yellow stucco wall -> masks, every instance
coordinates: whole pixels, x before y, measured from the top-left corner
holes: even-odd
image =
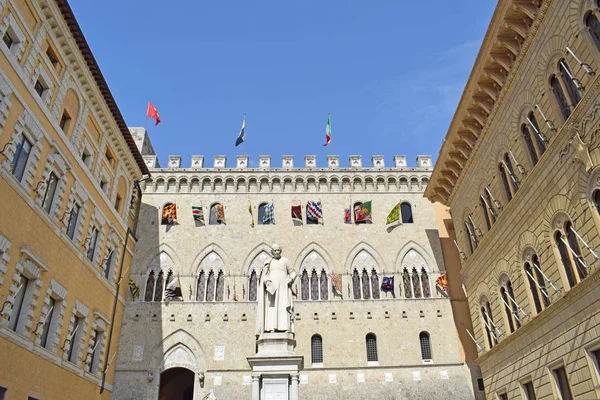
[[[7,399],[33,398],[48,399],[85,399],[110,398],[123,311],[123,301],[129,294],[127,283],[134,242],[130,236],[122,268],[123,274],[115,316],[111,322],[126,229],[134,226],[134,212],[129,206],[134,180],[141,178],[141,172],[75,43],[55,41],[57,35],[72,37],[65,22],[44,26],[46,11],[61,15],[58,9],[43,9],[56,6],[56,2],[38,3],[21,0],[14,9],[11,2],[0,8],[0,21],[12,20],[10,31],[16,43],[9,47],[0,41],[0,152],[0,212],[0,305],[5,304],[0,313],[0,387],[7,388]],[[72,362],[67,360],[62,348],[74,327],[73,312],[84,312],[83,323],[79,328],[80,345]],[[33,144],[22,179],[14,176],[11,164],[23,135]],[[21,273],[29,279],[19,319],[20,328],[10,329],[10,322],[16,313],[4,302],[17,303]],[[49,311],[48,298],[55,297],[54,317],[48,322],[56,325],[46,348],[39,345],[39,334]],[[48,179],[50,172],[58,176],[59,182],[49,213],[41,204],[48,185],[40,184]],[[73,199],[82,207],[73,239],[67,236],[66,223]],[[91,352],[94,330],[104,332],[90,368],[86,364],[86,356]],[[86,246],[94,226],[100,232],[92,261],[88,260]],[[65,134],[59,123],[65,108],[70,110],[71,121]],[[36,79],[44,79],[49,86],[41,97],[34,89]],[[106,377],[106,390],[100,395],[101,371],[112,358]],[[109,249],[114,250],[108,278],[103,274]],[[93,153],[88,165],[81,160],[84,147]],[[49,45],[56,54],[57,61],[54,66],[46,53]],[[122,198],[119,211],[114,210],[117,194]],[[113,328],[109,355],[107,348],[112,321]],[[105,156],[107,148],[115,159],[110,163]],[[106,180],[104,189],[99,183]]]

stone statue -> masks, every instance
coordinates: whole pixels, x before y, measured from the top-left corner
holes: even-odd
[[[291,286],[296,277],[296,273],[290,266],[288,259],[281,256],[281,247],[274,243],[271,250],[272,258],[266,262],[261,272],[259,282],[257,320],[257,336],[265,332],[293,332],[293,317],[294,315]]]

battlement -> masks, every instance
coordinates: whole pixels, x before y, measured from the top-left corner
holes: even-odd
[[[371,156],[371,167],[363,167],[362,155],[349,155],[349,167],[341,168],[338,155],[329,155],[326,159],[326,167],[318,167],[316,155],[304,155],[304,166],[299,168],[294,167],[294,156],[288,155],[283,155],[281,161],[281,167],[272,166],[270,155],[260,155],[256,164],[252,167],[249,156],[239,154],[236,158],[235,167],[227,166],[227,156],[221,155],[214,156],[212,166],[205,165],[205,158],[201,155],[192,155],[189,168],[182,167],[182,157],[178,155],[170,155],[167,167],[161,170],[178,170],[183,171],[188,170],[192,171],[199,170],[270,170],[270,169],[284,171],[295,170],[299,172],[303,170],[309,171],[320,170],[384,170],[408,170],[429,171],[433,169],[432,157],[428,155],[420,155],[416,157],[416,167],[408,167],[405,155],[394,155],[392,166],[386,168],[384,156],[380,155]],[[156,155],[144,155],[144,159],[149,169],[157,170],[161,169]]]

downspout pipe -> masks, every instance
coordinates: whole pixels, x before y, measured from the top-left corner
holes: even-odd
[[[140,180],[134,182],[134,186],[137,192],[137,197],[134,224],[134,232],[127,226],[126,236],[124,240],[122,253],[119,268],[119,278],[116,285],[113,307],[109,332],[108,341],[105,359],[106,359],[102,374],[102,379],[99,394],[102,394],[104,391],[106,380],[107,371],[111,363],[110,351],[114,326],[114,321],[116,317],[116,308],[117,308],[120,285],[123,278],[122,274],[124,261],[128,242],[130,235],[136,243],[137,239],[136,234],[139,216],[142,197],[142,192],[139,184]]]

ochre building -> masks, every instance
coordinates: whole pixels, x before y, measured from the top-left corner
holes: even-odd
[[[135,183],[148,171],[66,1],[1,0],[0,6],[0,190],[0,399],[109,399],[112,391],[128,271],[134,249],[134,230],[139,196]]]
[[[476,343],[487,399],[600,399],[600,294],[598,262],[600,255],[600,137],[599,133],[600,111],[600,15],[598,2],[586,0],[557,0],[549,1],[501,0],[498,4],[442,147],[425,195],[450,207],[462,263],[462,279],[469,301],[473,330],[466,329]]]

